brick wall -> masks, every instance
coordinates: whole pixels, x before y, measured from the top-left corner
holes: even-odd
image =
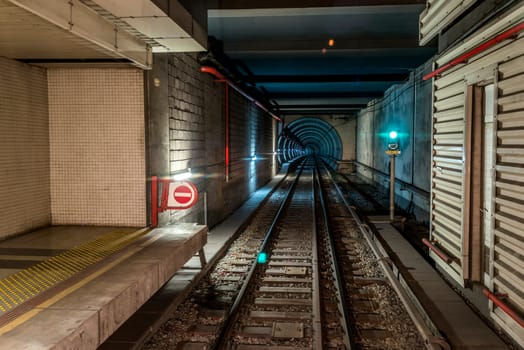
[[[246,198],[256,189],[266,183],[271,177],[271,169],[274,159],[273,154],[274,150],[273,145],[273,119],[265,114],[253,103],[247,100],[234,91],[231,95],[231,115],[230,128],[231,132],[230,136],[231,154],[231,174],[229,183],[227,185],[228,188],[235,188],[235,192],[232,192],[227,203],[231,203],[232,208],[236,205],[235,196],[239,196]],[[252,156],[256,156],[257,160],[252,160]]]
[[[51,217],[51,212],[49,200],[50,196],[48,119],[47,92],[46,70],[0,57],[0,215],[0,238],[6,237],[38,227],[48,225]]]
[[[142,226],[146,225],[144,111],[143,72],[138,69],[102,69],[62,68],[48,70],[49,90],[49,116],[51,175],[51,197],[52,223],[56,225],[76,224],[90,225]]]
[[[193,55],[177,55],[172,57],[172,65],[169,71],[169,101],[170,123],[170,166],[171,174],[188,169],[186,168],[198,169],[205,165],[205,120],[203,112],[204,106],[203,76],[199,71],[199,66]]]
[[[273,169],[273,145],[275,124],[271,118],[262,114],[256,106],[230,88],[230,135],[231,159],[230,180],[226,183],[225,167],[225,88],[223,83],[215,82],[212,76],[200,72],[200,66],[194,54],[168,55],[167,61],[168,81],[169,117],[170,133],[169,137],[170,175],[190,167],[193,173],[192,180],[199,190],[200,196],[197,205],[190,209],[170,212],[170,221],[204,222],[204,192],[207,196],[207,214],[208,224],[212,226],[223,219],[244,202],[252,192],[265,183],[271,178]],[[251,156],[255,151],[261,160],[251,162]]]
[[[204,219],[203,213],[204,203],[202,195],[206,188],[206,126],[204,112],[204,86],[202,73],[199,72],[199,65],[194,54],[177,54],[168,56],[168,96],[169,134],[169,155],[170,163],[168,176],[191,169],[193,176],[191,180],[195,184],[200,194],[196,207],[186,210],[170,211],[170,221],[182,221],[203,223]]]

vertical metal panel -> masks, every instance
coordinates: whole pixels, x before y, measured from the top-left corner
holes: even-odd
[[[498,73],[494,78],[494,82],[485,87],[485,98],[484,133],[483,157],[484,175],[484,213],[483,226],[484,238],[484,252],[483,257],[484,261],[483,282],[484,286],[491,287],[491,282],[492,270],[489,263],[492,259],[493,249],[493,241],[494,223],[493,216],[495,203],[494,200],[496,194],[495,189],[495,181],[493,177],[496,154],[496,122],[495,117],[496,113],[497,95],[495,87],[498,83]]]
[[[520,47],[515,49],[515,54],[520,54],[520,56],[501,64],[498,70],[499,74],[497,108],[498,112],[496,128],[495,187],[494,224],[491,278],[492,282],[492,290],[497,293],[505,293],[509,296],[504,300],[516,313],[524,314],[524,258],[524,185],[524,136],[524,104],[522,100],[524,96],[524,40],[520,39]],[[520,342],[524,342],[524,331],[491,304],[492,317],[502,326],[508,330],[510,334]]]
[[[457,18],[466,10],[478,0],[465,0],[461,1],[449,0],[431,0],[433,1],[428,1],[426,10],[420,15],[420,44],[425,45],[454,20]]]
[[[433,166],[432,179],[432,212],[431,239],[455,259],[454,263],[449,265],[437,257],[433,257],[437,263],[445,270],[459,283],[463,283],[461,263],[462,231],[463,200],[462,192],[464,168],[464,141],[465,133],[464,110],[465,88],[464,81],[460,75],[452,76],[447,75],[443,84],[436,80],[434,85],[433,126],[433,155],[432,162]]]

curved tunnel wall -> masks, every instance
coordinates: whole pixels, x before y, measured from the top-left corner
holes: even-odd
[[[281,164],[297,157],[310,154],[315,154],[323,158],[331,167],[336,168],[337,161],[341,159],[343,147],[339,134],[331,124],[321,119],[308,117],[304,117],[296,120],[287,125],[283,130],[279,136],[278,143],[278,159]]]

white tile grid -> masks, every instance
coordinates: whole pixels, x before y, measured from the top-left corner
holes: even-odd
[[[146,222],[144,120],[143,74],[139,69],[50,69],[48,73],[49,81],[50,137],[51,149],[51,203],[53,224],[109,225],[124,226],[144,226]]]
[[[46,225],[50,222],[50,207],[49,152],[47,98],[47,86],[45,70],[0,57],[0,210],[0,238],[6,237],[38,227]]]

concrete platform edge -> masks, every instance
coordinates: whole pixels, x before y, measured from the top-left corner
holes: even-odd
[[[130,252],[106,267],[99,273],[95,272],[85,277],[85,281],[77,288],[35,307],[29,317],[17,319],[10,330],[0,336],[0,348],[13,349],[95,349],[163,285],[165,281],[193,255],[193,251],[198,251],[206,242],[207,227],[201,225],[184,228],[185,232],[174,235],[167,232],[148,232],[148,242],[135,246]]]
[[[439,332],[450,344],[452,349],[463,350],[500,350],[508,348],[488,325],[483,322],[466,304],[459,295],[455,293],[430,265],[402,236],[391,224],[369,217],[370,222],[373,227],[379,240],[383,241],[385,251],[392,261],[398,279],[405,288],[405,292],[415,297],[412,301],[420,310],[422,314],[428,317],[430,325],[434,324],[434,330]],[[459,306],[464,318],[469,321],[463,323],[459,315],[448,311],[457,311]],[[424,281],[432,282],[432,288],[424,288]],[[480,327],[476,331],[472,325]]]
[[[209,231],[208,236],[208,243],[220,243],[216,250],[212,250],[206,245],[204,248],[206,254],[207,264],[177,296],[170,305],[165,306],[165,310],[164,315],[155,320],[151,327],[141,334],[133,344],[127,343],[124,348],[131,350],[137,350],[144,344],[151,335],[151,329],[155,329],[162,324],[167,321],[169,315],[175,310],[179,303],[185,299],[189,294],[193,286],[199,282],[227,250],[229,243],[234,240],[239,231],[243,228],[260,207],[263,202],[268,195],[273,192],[286,176],[288,171],[288,164],[282,166],[281,172],[265,185],[256,191],[234,212],[222,222]],[[112,349],[119,342],[110,338],[98,349]],[[139,310],[136,317],[138,317]]]

